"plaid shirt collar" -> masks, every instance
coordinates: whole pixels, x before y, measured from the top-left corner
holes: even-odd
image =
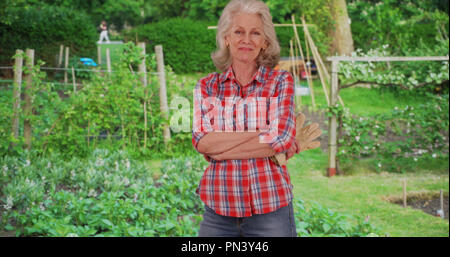
[[[262,84],[263,82],[264,84],[265,76],[267,73],[268,69],[262,65],[261,65],[253,76],[250,82],[252,82],[255,80]],[[228,80],[228,79],[235,80],[236,80],[234,74],[232,66],[230,65],[229,67],[224,73],[220,74],[219,79],[220,82],[224,82]]]

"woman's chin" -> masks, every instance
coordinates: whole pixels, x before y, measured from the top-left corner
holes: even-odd
[[[236,61],[241,62],[239,63],[244,63],[251,64],[256,62],[256,58],[246,57],[240,56],[240,57],[233,59]]]

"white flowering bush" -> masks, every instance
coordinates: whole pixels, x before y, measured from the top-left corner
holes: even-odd
[[[337,154],[339,160],[343,162],[358,158],[370,157],[375,158],[374,167],[378,171],[382,170],[402,172],[412,170],[418,158],[426,157],[429,158],[448,158],[449,140],[449,136],[448,132],[449,128],[449,99],[448,95],[437,96],[431,95],[428,102],[420,104],[416,107],[408,106],[401,108],[395,107],[391,112],[370,117],[360,117],[350,114],[347,108],[330,108],[340,118],[340,135],[338,140],[339,150]]]
[[[443,91],[441,84],[449,80],[449,61],[421,61],[417,62],[340,62],[339,67],[340,71],[339,76],[341,89],[358,83],[367,83],[398,88],[409,91],[420,88],[421,91]],[[448,40],[444,40],[432,50],[426,48],[422,49],[415,49],[407,56],[448,56],[448,49],[449,45]],[[392,56],[389,45],[383,45],[383,47],[372,49],[366,52],[359,49],[352,53],[352,57],[387,57]]]

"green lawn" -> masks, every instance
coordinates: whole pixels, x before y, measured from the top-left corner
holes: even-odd
[[[401,174],[383,172],[377,173],[367,168],[363,163],[353,163],[352,167],[347,168],[352,170],[350,175],[327,177],[326,171],[328,156],[319,149],[315,149],[301,154],[288,162],[288,168],[294,187],[294,196],[308,202],[316,202],[323,206],[339,213],[364,217],[368,216],[371,223],[382,231],[383,235],[416,237],[421,236],[449,236],[449,222],[409,207],[405,209],[401,206],[387,202],[385,197],[402,196],[402,180],[406,178],[408,192],[438,193],[441,188],[448,194],[449,184],[448,160],[436,160],[439,164],[432,169],[428,169],[425,162],[417,170]]]
[[[416,106],[427,100],[426,97],[420,96],[409,96],[395,95],[389,92],[381,92],[377,89],[373,88],[374,89],[352,86],[354,87],[347,88],[340,90],[339,95],[344,103],[344,107],[349,109],[350,113],[358,115],[371,115],[380,114],[392,110],[396,107],[403,108],[407,106]],[[323,87],[321,85],[319,80],[315,80],[313,83],[313,91],[317,109],[324,108],[328,105],[327,104]],[[312,108],[311,94],[307,96],[301,96],[301,104],[302,108]],[[329,88],[326,89],[329,95]],[[305,85],[306,82],[301,82]],[[296,99],[300,98],[298,95]]]

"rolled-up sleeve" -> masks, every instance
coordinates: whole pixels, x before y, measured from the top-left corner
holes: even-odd
[[[204,112],[202,109],[202,104],[201,106],[203,96],[203,92],[202,91],[204,90],[202,86],[203,82],[200,80],[194,89],[193,102],[194,100],[193,117],[192,142],[195,149],[198,151],[198,144],[200,140],[206,133],[202,125],[203,120],[204,116]]]
[[[294,82],[292,77],[289,72],[285,72],[279,77],[279,81],[277,81],[276,93],[277,105],[277,117],[271,117],[270,119],[272,123],[276,118],[278,123],[277,129],[277,133],[275,137],[272,141],[271,146],[277,153],[283,153],[287,151],[295,143],[296,129],[295,113],[294,90]]]
[[[192,139],[192,143],[194,148],[198,151],[198,144],[201,138],[209,132],[204,129],[203,122],[205,111],[202,107],[202,99],[206,97],[206,92],[203,80],[200,80],[194,89],[194,94],[193,99],[194,103],[193,114],[193,120]],[[210,158],[204,154],[204,158],[208,161],[210,161]]]

